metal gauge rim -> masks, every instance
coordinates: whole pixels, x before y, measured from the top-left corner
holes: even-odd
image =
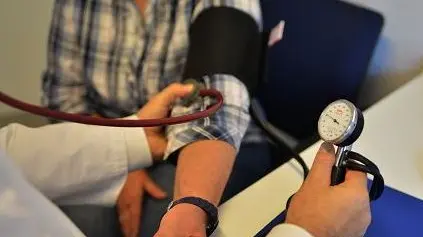
[[[354,105],[354,104],[349,101],[344,99],[340,99],[333,102],[326,106],[319,118],[318,123],[319,125],[321,121],[321,120],[324,116],[324,112],[330,107],[334,104],[341,103],[346,104],[348,107],[352,112],[352,120],[350,121],[348,126],[344,133],[340,136],[336,138],[331,140],[327,139],[323,139],[322,132],[320,128],[320,126],[318,126],[318,132],[321,139],[327,142],[331,143],[335,145],[340,144],[350,137],[353,133],[356,127],[358,120],[358,114],[357,109]]]

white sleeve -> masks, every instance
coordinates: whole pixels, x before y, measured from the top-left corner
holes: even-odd
[[[63,237],[86,237],[61,210],[30,184],[26,180],[19,170],[13,163],[12,159],[8,157],[0,150],[0,236],[17,237],[25,237],[29,236],[36,237],[58,236]]]
[[[29,128],[16,123],[0,129],[0,149],[4,150],[8,156],[12,158],[15,163],[27,179],[31,183],[46,196],[57,203],[65,204],[79,204],[88,203],[93,204],[114,205],[129,171],[145,167],[152,164],[152,159],[146,137],[143,128],[120,128],[93,126],[71,123],[62,123],[36,128]]]
[[[302,228],[298,226],[290,224],[280,224],[272,229],[272,231],[266,236],[269,237],[313,237],[311,234]]]

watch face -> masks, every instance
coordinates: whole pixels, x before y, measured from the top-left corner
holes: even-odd
[[[350,102],[346,100],[339,100],[332,103],[325,108],[320,117],[318,123],[318,131],[320,136],[322,140],[335,144],[341,142],[347,138],[354,130],[357,118],[357,114],[355,106]]]

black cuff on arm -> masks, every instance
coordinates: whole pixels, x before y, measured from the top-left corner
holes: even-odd
[[[253,17],[243,11],[229,7],[212,7],[201,12],[191,25],[189,37],[190,43],[183,79],[198,79],[204,76],[211,76],[217,74],[223,74],[232,75],[242,81],[248,90],[251,96],[255,91],[258,85],[261,74],[261,67],[263,47],[260,30],[259,26]]]

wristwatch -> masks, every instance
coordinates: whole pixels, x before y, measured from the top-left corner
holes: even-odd
[[[185,203],[189,204],[194,205],[200,208],[205,212],[206,212],[207,216],[206,235],[209,236],[214,232],[217,227],[219,222],[218,219],[218,211],[217,207],[208,201],[204,199],[197,197],[186,197],[170,202],[169,207],[168,205],[167,211],[171,210],[174,207],[179,204]]]

